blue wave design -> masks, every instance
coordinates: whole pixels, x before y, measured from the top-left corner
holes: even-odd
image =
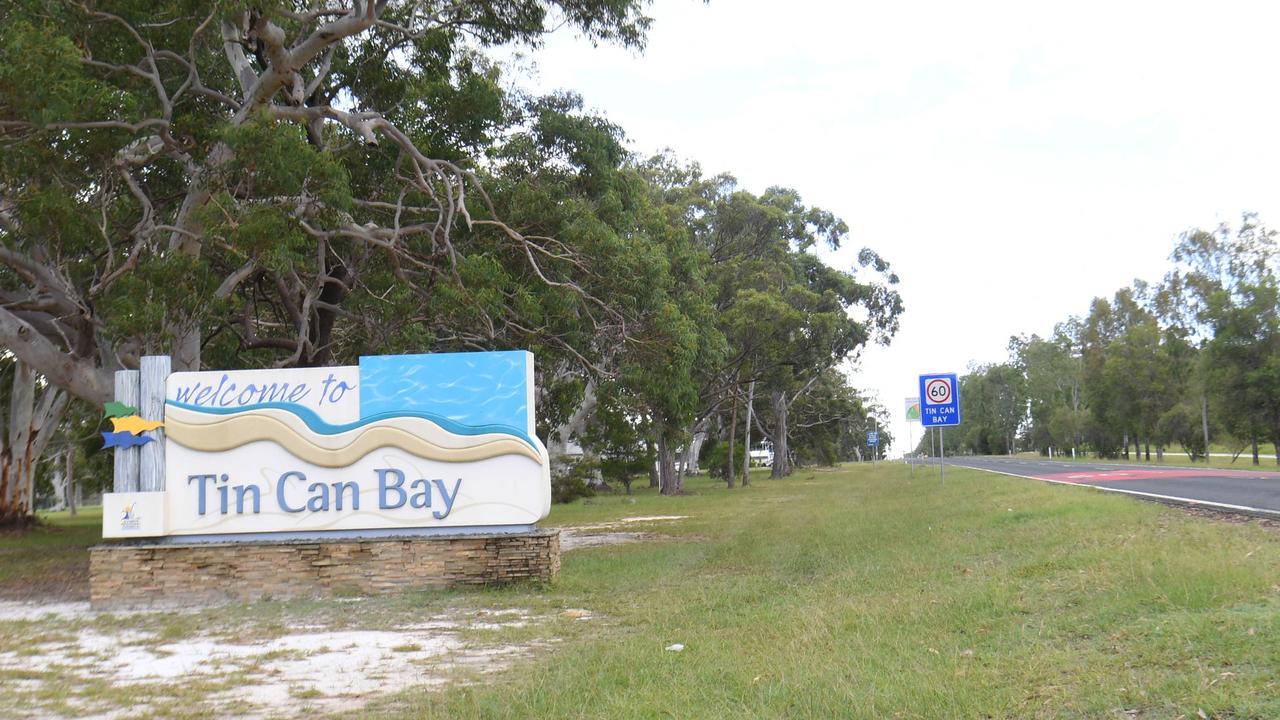
[[[258,410],[270,409],[286,411],[298,417],[312,432],[322,435],[334,435],[363,427],[385,419],[400,418],[414,418],[427,420],[454,434],[471,436],[494,433],[518,437],[536,450],[537,446],[525,433],[507,425],[494,424],[480,425],[467,425],[429,412],[386,412],[376,413],[351,423],[339,424],[330,424],[308,407],[285,403],[267,403],[225,408],[196,405],[167,400],[165,404],[194,412],[217,415],[230,415]]]
[[[528,433],[531,415],[527,369],[533,357],[524,351],[493,351],[489,352],[443,353],[421,355],[367,356],[360,358],[360,412],[362,416],[391,411],[427,412],[468,426],[501,425],[511,432]]]

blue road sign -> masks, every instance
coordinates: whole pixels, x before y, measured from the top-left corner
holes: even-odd
[[[878,446],[879,442],[879,433],[876,431],[867,431],[867,444],[873,447]]]
[[[961,419],[958,382],[956,374],[920,375],[919,381],[921,404],[921,422],[925,427],[940,426],[955,426],[960,424]]]

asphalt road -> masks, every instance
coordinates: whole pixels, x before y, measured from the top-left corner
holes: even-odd
[[[1156,467],[1141,465],[1098,464],[987,456],[946,458],[947,464],[1051,482],[1082,485],[1158,500],[1209,505],[1257,513],[1280,514],[1280,473],[1210,468],[1172,467]]]

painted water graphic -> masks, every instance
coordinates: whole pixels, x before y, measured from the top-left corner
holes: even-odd
[[[314,377],[290,375],[287,382],[278,370],[223,372],[216,383],[194,376],[175,386],[166,404],[166,431],[171,441],[197,452],[221,452],[262,440],[270,441],[299,458],[326,468],[348,467],[377,448],[396,448],[422,458],[447,462],[469,462],[505,455],[522,455],[540,463],[541,445],[531,436],[532,354],[522,351],[361,357],[359,367],[310,370]]]
[[[500,351],[477,353],[445,353],[425,355],[376,356],[360,357],[360,414],[362,418],[388,412],[412,412],[427,413],[464,426],[499,426],[525,437],[532,432],[531,409],[528,404],[530,377],[532,373],[532,355],[524,351]]]

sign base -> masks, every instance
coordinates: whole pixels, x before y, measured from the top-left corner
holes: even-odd
[[[536,529],[521,533],[462,534],[401,537],[285,540],[252,542],[144,543],[101,545],[90,549],[90,597],[93,610],[194,606],[284,598],[325,596],[340,593],[382,594],[422,588],[499,584],[522,581],[550,582],[558,573],[560,565],[559,529]]]

